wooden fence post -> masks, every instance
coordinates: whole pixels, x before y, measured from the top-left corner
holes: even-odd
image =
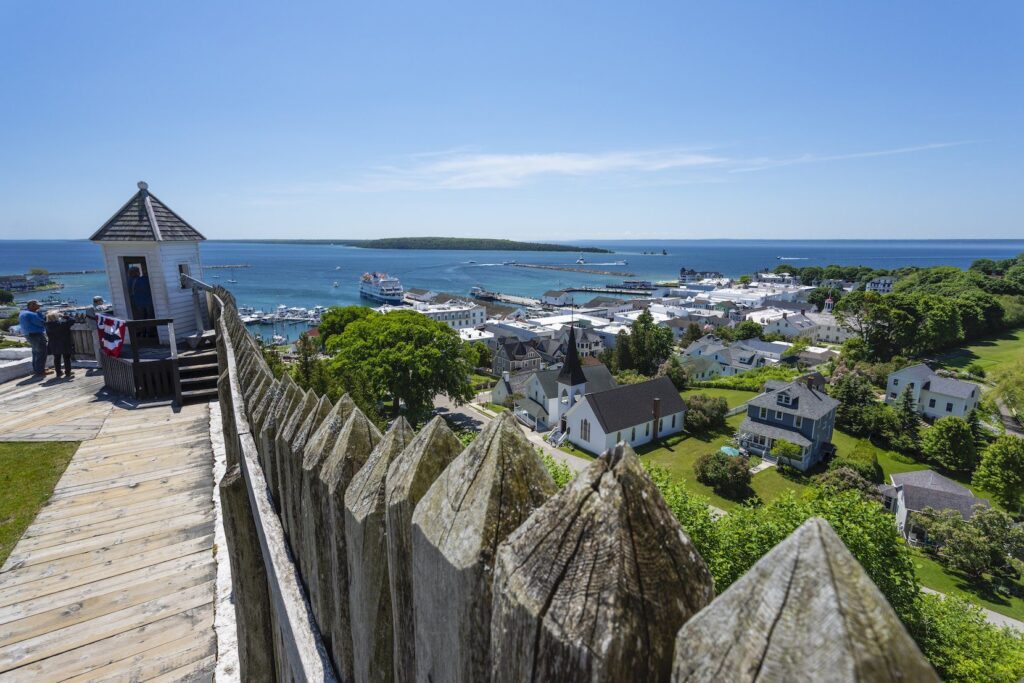
[[[387,539],[385,517],[385,484],[389,466],[413,439],[414,431],[403,417],[399,417],[353,478],[345,495],[345,528],[349,583],[350,619],[352,626],[354,680],[360,683],[376,682],[385,683],[392,681],[394,676],[391,607],[387,559]]]
[[[336,404],[307,443],[303,454],[299,479],[299,489],[296,497],[299,502],[297,524],[299,529],[298,550],[294,554],[308,592],[311,596],[317,585],[313,572],[315,564],[315,526],[306,517],[304,509],[311,505],[313,482],[318,482],[321,466],[334,447],[349,417],[355,408],[355,404],[346,393]]]
[[[413,515],[413,581],[416,645],[416,678],[420,681],[482,681],[490,677],[490,631],[493,570],[497,546],[557,490],[554,483],[535,450],[510,412],[501,413],[444,471],[421,500]]]
[[[272,490],[274,494],[277,508],[282,519],[282,526],[286,523],[282,498],[285,492],[288,469],[288,464],[287,460],[290,456],[289,444],[301,428],[309,416],[316,411],[319,399],[314,392],[303,392],[298,404],[285,421],[281,423],[276,437],[274,441],[271,459],[274,465],[274,479],[272,483]]]
[[[268,487],[274,500],[275,508],[278,508],[276,489],[279,475],[276,459],[276,441],[279,431],[283,429],[286,424],[301,403],[302,395],[301,391],[293,381],[286,375],[280,383],[282,391],[273,393],[274,401],[268,405],[262,419],[258,442],[258,448]]]
[[[680,629],[676,642],[673,680],[690,682],[775,680],[782,681],[939,681],[890,605],[826,521],[813,517],[768,553],[712,603]]]
[[[286,439],[284,435],[278,437],[278,450],[282,473],[280,490],[282,523],[288,535],[293,554],[296,558],[301,534],[298,528],[301,502],[297,497],[300,473],[306,443],[331,412],[333,408],[330,399],[325,396],[319,399],[290,439]],[[317,394],[309,392],[315,398]]]
[[[441,473],[463,450],[462,444],[441,416],[436,416],[420,431],[409,445],[390,465],[385,482],[385,516],[387,539],[387,562],[393,629],[395,680],[401,682],[415,679],[415,635],[412,572],[412,519],[416,505]]]
[[[276,670],[272,612],[263,556],[253,517],[246,485],[237,462],[227,470],[219,485],[228,556],[230,561],[238,638],[238,653],[241,681],[274,681]]]
[[[304,507],[305,516],[304,523],[312,525],[314,533],[313,547],[316,552],[309,582],[318,582],[314,591],[313,610],[341,681],[352,680],[351,640],[348,601],[348,583],[344,520],[344,495],[352,478],[363,465],[382,436],[376,428],[357,407],[352,412],[333,448],[322,464],[318,479],[310,491],[314,494]]]
[[[714,597],[712,575],[630,447],[619,444],[588,466],[574,481],[543,505],[498,548],[491,629],[492,681],[507,682],[527,680],[588,681],[665,681],[671,674],[676,631]]]

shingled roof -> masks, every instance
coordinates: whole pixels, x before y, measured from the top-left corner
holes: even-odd
[[[598,392],[586,394],[583,400],[589,403],[605,434],[625,429],[653,420],[653,403],[655,398],[661,399],[661,414],[665,416],[685,411],[685,405],[678,391],[667,377],[663,376],[652,380],[630,385],[624,385]]]
[[[138,182],[139,191],[97,231],[90,237],[90,241],[192,241],[205,240],[205,237],[148,191],[148,185],[144,182]]]

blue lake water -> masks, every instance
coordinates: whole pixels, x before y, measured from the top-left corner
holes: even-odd
[[[340,305],[360,303],[357,280],[363,272],[377,270],[397,276],[405,286],[464,294],[473,286],[501,292],[534,296],[566,286],[616,284],[624,278],[500,265],[513,259],[523,263],[560,264],[575,267],[576,252],[518,252],[379,250],[320,244],[282,243],[278,244],[207,241],[200,246],[204,265],[249,264],[249,269],[206,269],[206,280],[230,287],[241,304],[269,310],[282,303],[289,306]],[[720,271],[732,277],[789,262],[797,266],[839,264],[891,268],[910,266],[952,265],[965,268],[978,258],[1006,258],[1024,252],[1024,240],[835,240],[652,240],[648,241],[578,242],[574,244],[612,248],[616,254],[584,254],[588,267],[635,273],[635,279],[656,280],[677,278],[680,267]],[[83,240],[0,240],[0,273],[22,273],[35,266],[55,271],[102,269],[100,246]],[[60,296],[86,303],[96,294],[109,298],[104,274],[59,276],[65,287]],[[626,258],[628,266],[600,265]]]

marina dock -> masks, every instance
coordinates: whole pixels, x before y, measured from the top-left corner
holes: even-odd
[[[579,286],[575,287],[564,287],[563,290],[567,292],[588,292],[606,294],[621,294],[639,296],[649,296],[653,291],[652,289],[642,288],[628,288],[609,286]]]
[[[635,274],[631,272],[613,271],[609,271],[567,266],[540,264],[515,263],[510,265],[521,268],[529,268],[570,272],[595,275],[599,275],[621,277],[633,277]]]

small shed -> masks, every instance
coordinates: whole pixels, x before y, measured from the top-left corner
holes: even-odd
[[[138,182],[138,192],[91,236],[90,240],[101,244],[114,315],[125,320],[172,319],[175,337],[185,337],[199,332],[191,288],[181,282],[182,273],[201,280],[203,276],[198,243],[206,238],[150,192],[146,182]],[[166,327],[158,327],[151,332],[166,344]]]

